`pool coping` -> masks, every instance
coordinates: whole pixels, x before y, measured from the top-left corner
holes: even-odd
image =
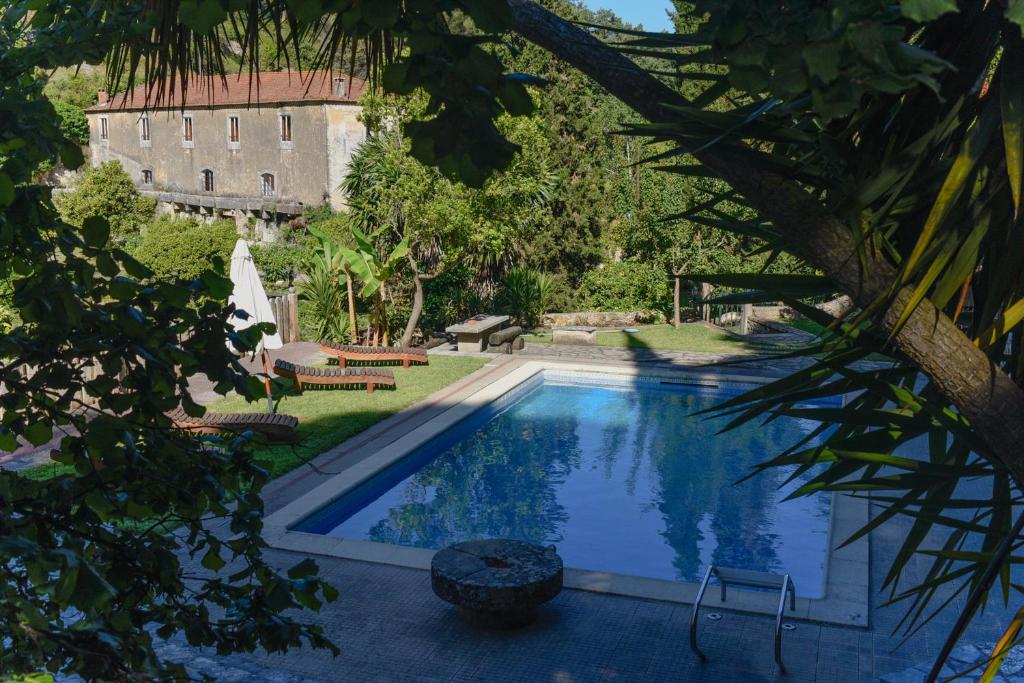
[[[283,550],[428,570],[435,550],[332,537],[299,531],[289,528],[407,455],[420,445],[545,370],[663,378],[700,383],[763,384],[779,378],[748,374],[716,372],[714,368],[664,368],[625,363],[613,364],[532,359],[511,367],[507,373],[479,387],[473,386],[469,393],[450,407],[389,443],[383,443],[375,453],[350,464],[337,474],[264,518],[263,536],[269,546]],[[867,535],[844,547],[834,547],[869,522],[869,501],[864,498],[834,492],[830,512],[828,543],[832,548],[826,557],[824,598],[797,598],[796,611],[786,611],[786,617],[848,626],[867,627],[869,612],[869,541]],[[566,588],[692,605],[698,588],[698,584],[566,567],[564,584]],[[732,589],[727,602],[720,602],[718,590],[708,591],[702,604],[709,608],[775,615],[777,596],[771,593]]]

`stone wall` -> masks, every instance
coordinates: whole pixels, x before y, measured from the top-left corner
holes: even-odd
[[[542,324],[548,327],[556,325],[575,325],[605,327],[621,327],[665,322],[665,317],[662,313],[655,311],[627,311],[623,312],[581,312],[549,313],[542,316]]]

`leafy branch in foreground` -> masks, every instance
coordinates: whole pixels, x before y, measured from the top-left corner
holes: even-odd
[[[78,674],[89,680],[187,679],[185,668],[160,661],[153,651],[154,640],[183,632],[190,644],[212,646],[222,653],[257,649],[280,651],[304,643],[338,652],[319,629],[282,614],[292,608],[317,608],[337,592],[319,579],[311,559],[280,573],[263,559],[261,488],[270,474],[254,457],[247,435],[197,438],[173,429],[165,413],[179,407],[196,416],[204,411],[189,398],[188,378],[205,374],[222,393],[232,389],[249,396],[257,389],[225,344],[251,351],[261,329],[235,334],[228,322],[231,282],[209,270],[192,281],[163,281],[115,245],[107,219],[89,214],[76,227],[63,222],[52,203],[50,188],[31,184],[39,163],[59,159],[70,169],[83,163],[77,144],[62,137],[58,116],[33,79],[34,68],[79,63],[109,49],[109,32],[78,5],[66,5],[49,13],[17,3],[0,14],[0,107],[6,114],[0,136],[0,282],[11,282],[11,302],[18,318],[0,335],[0,451],[9,452],[24,444],[53,448],[54,471],[24,474],[0,468],[0,670],[6,676],[48,671]]]

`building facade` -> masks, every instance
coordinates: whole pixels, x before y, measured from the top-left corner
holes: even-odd
[[[94,166],[117,159],[145,194],[158,198],[158,211],[195,215],[209,219],[230,218],[266,233],[263,237],[272,238],[273,227],[302,213],[304,208],[326,203],[339,210],[345,206],[340,186],[354,151],[367,135],[359,116],[362,108],[356,103],[365,86],[363,81],[334,73],[272,72],[210,80],[197,78],[183,96],[180,88],[143,86],[109,99],[101,93],[99,102],[86,110],[90,127],[90,162]]]

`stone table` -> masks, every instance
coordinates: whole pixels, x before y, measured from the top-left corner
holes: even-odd
[[[500,330],[509,320],[510,316],[477,315],[462,323],[447,327],[445,332],[456,335],[459,352],[480,352],[485,350],[487,346],[487,337],[493,332]]]
[[[561,591],[563,583],[563,563],[552,545],[547,547],[522,541],[503,539],[490,539],[457,543],[436,553],[431,562],[431,584],[436,595],[458,607],[460,615],[475,624],[496,628],[516,628],[530,623],[534,620],[538,606],[552,599]]]
[[[593,326],[583,326],[576,325],[572,326],[552,326],[552,343],[557,344],[580,345],[590,345],[592,346],[597,344],[597,327]]]

